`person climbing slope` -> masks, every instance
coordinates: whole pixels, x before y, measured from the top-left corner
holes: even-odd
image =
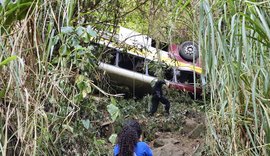
[[[148,145],[144,142],[140,141],[140,137],[142,132],[141,128],[138,122],[134,120],[129,120],[123,127],[121,132],[118,135],[117,140],[117,144],[114,148],[114,156],[153,156],[152,151]]]
[[[151,115],[152,117],[157,110],[159,103],[160,101],[165,107],[165,111],[166,115],[169,115],[170,105],[170,104],[169,100],[164,97],[163,95],[162,86],[167,83],[163,80],[158,80],[155,84],[153,88],[151,103],[152,102],[150,113],[150,117]]]

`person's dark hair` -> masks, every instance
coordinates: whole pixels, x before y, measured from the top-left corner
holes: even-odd
[[[140,124],[135,120],[128,120],[123,124],[126,125],[127,125],[135,129],[137,134],[137,138],[139,139],[142,133],[142,130]]]
[[[120,150],[118,155],[116,156],[133,156],[135,147],[137,142],[138,142],[138,137],[136,130],[132,127],[128,125],[124,125],[123,129],[122,130],[118,135],[117,143],[118,145]]]

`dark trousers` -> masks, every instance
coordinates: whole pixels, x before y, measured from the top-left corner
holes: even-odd
[[[162,97],[164,96],[159,97],[155,95],[156,96],[152,96],[152,101],[151,99],[152,103],[151,110],[150,109],[150,114],[153,115],[157,110],[159,103],[160,101],[165,107],[166,114],[167,112],[169,115],[170,103],[165,97]]]

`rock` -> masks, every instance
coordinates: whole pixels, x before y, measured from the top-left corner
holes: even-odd
[[[167,144],[167,145],[154,150],[153,153],[156,156],[184,156],[185,154],[186,153],[182,150],[171,144]]]
[[[153,145],[155,149],[156,148],[161,147],[165,145],[166,144],[162,141],[164,140],[158,139],[156,140],[155,140]]]
[[[197,127],[198,123],[191,119],[187,118],[186,120],[185,118],[185,123],[182,130],[181,131],[182,134],[187,134],[191,132],[191,131]]]
[[[159,136],[163,133],[159,132],[156,132],[155,134],[155,138],[161,137]]]

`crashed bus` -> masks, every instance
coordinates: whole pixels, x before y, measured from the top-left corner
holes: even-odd
[[[161,43],[162,46],[157,46],[158,43],[153,39],[147,36],[126,28],[120,27],[119,35],[107,35],[95,45],[97,49],[105,46],[106,50],[99,63],[99,68],[107,73],[110,77],[110,79],[117,81],[117,83],[130,87],[137,93],[143,94],[151,92],[151,83],[157,79],[156,68],[157,64],[161,64],[162,73],[168,87],[198,95],[202,94],[202,86],[205,82],[202,72],[202,66],[199,57],[199,52],[197,44],[191,41],[187,41],[180,44],[174,44],[168,45]],[[109,41],[114,37],[114,41]]]

